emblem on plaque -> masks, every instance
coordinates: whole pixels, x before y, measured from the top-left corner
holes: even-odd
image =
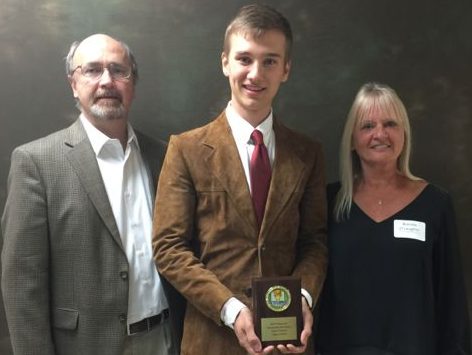
[[[291,300],[291,295],[289,290],[285,287],[278,285],[269,288],[265,296],[266,303],[269,309],[276,312],[281,312],[285,310],[290,306]]]

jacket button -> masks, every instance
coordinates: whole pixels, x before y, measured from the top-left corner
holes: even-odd
[[[124,271],[122,271],[120,272],[120,276],[123,280],[127,280],[128,278],[128,272]]]
[[[261,250],[263,253],[266,249],[266,246],[264,245],[261,246]]]
[[[124,314],[120,314],[119,317],[119,321],[122,323],[126,322],[127,318],[128,317]]]

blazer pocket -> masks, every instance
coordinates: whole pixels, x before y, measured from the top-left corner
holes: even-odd
[[[78,310],[63,308],[56,308],[53,313],[53,326],[56,328],[68,330],[76,330],[78,322],[79,314]]]

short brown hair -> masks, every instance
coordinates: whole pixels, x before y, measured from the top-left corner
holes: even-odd
[[[289,21],[280,13],[276,10],[266,5],[254,4],[250,4],[242,7],[228,25],[225,33],[223,51],[228,55],[230,48],[229,39],[231,35],[237,33],[248,34],[256,38],[260,37],[266,32],[270,30],[275,30],[280,31],[285,37],[286,43],[285,59],[287,63],[291,57],[292,44],[293,40],[291,27]]]

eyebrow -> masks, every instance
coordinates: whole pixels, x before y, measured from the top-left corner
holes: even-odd
[[[106,61],[106,62],[98,60],[92,60],[94,61],[85,62],[82,64],[91,65],[108,65],[112,64],[117,65],[122,65],[126,66],[127,64],[128,63],[113,61]]]
[[[392,122],[396,123],[400,125],[401,125],[401,120],[392,116],[389,116],[381,120],[380,123],[381,124]],[[369,118],[363,118],[358,121],[358,126],[361,126],[365,124],[369,124],[374,122],[374,120]]]
[[[277,53],[266,53],[268,54],[264,54],[264,56],[269,57],[275,57],[279,58],[283,56]],[[252,55],[252,53],[248,51],[238,51],[240,52],[236,52],[235,55]]]

